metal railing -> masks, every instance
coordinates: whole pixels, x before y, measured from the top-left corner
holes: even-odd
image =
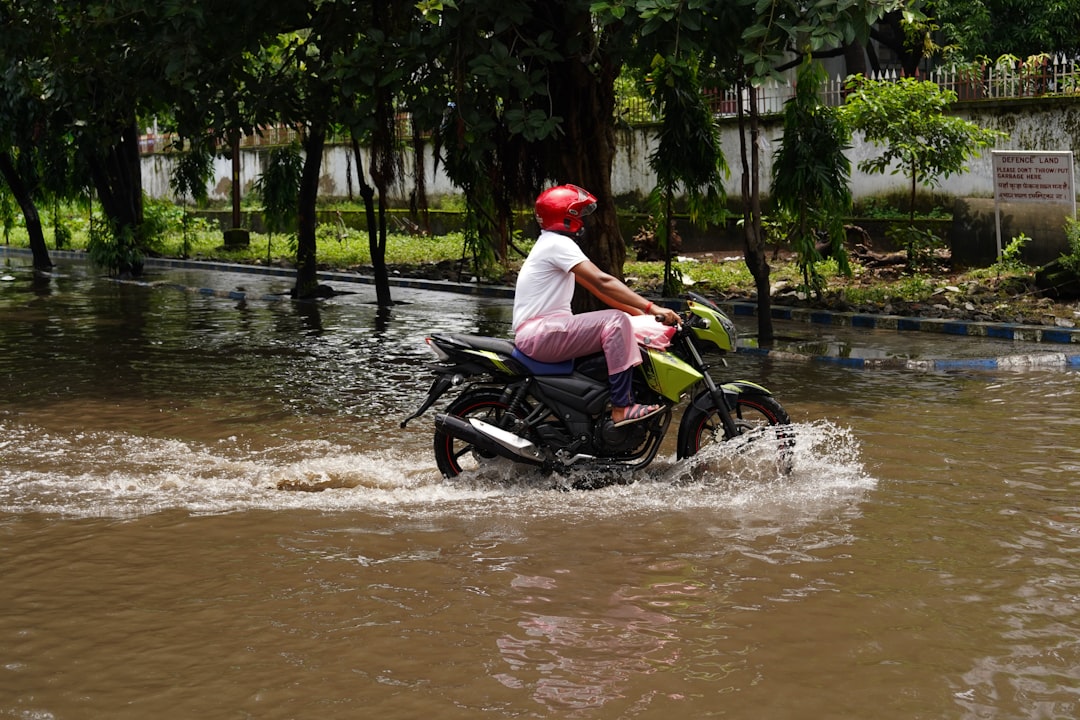
[[[1080,96],[1080,58],[1069,58],[1063,55],[1051,56],[1043,54],[1021,60],[1007,55],[998,60],[946,65],[927,72],[916,72],[915,78],[928,80],[956,94],[958,101],[969,101],[1057,96]],[[795,95],[793,82],[770,80],[757,89],[758,112],[764,115],[781,113],[786,102]],[[297,127],[272,126],[259,129],[259,133],[242,138],[240,147],[245,148],[286,144],[300,139],[300,131]],[[646,99],[638,97],[620,99],[617,103],[617,112],[621,120],[631,124],[657,121]],[[738,95],[736,89],[710,92],[708,101],[716,117],[732,117],[738,113]],[[846,96],[846,78],[838,75],[826,81],[821,93],[823,104],[836,107],[843,104]],[[143,154],[172,151],[176,136],[149,133],[140,139]],[[904,76],[899,69],[888,69],[869,75],[874,80],[895,81]],[[402,127],[407,127],[407,116],[403,116]],[[748,93],[744,92],[744,104],[749,102]]]
[[[968,63],[951,63],[927,72],[919,71],[914,74],[915,79],[927,80],[955,93],[958,101],[1023,98],[1072,95],[1080,96],[1080,58],[1070,58],[1063,55],[1050,56],[1043,54],[1022,60],[1007,55],[995,61],[986,60]],[[758,112],[763,115],[781,113],[785,103],[795,95],[794,82],[770,80],[756,89]],[[719,117],[735,116],[738,108],[738,90],[722,90],[709,95],[712,112]],[[620,115],[631,123],[655,120],[645,99],[625,99],[619,104]],[[827,80],[821,92],[822,104],[835,107],[843,104],[847,94],[845,77],[838,75]],[[870,79],[880,81],[896,81],[905,76],[901,69],[892,68],[869,74]],[[748,93],[743,90],[744,106],[749,103]]]

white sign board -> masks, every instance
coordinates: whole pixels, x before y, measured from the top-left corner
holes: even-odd
[[[992,151],[992,166],[994,185],[995,210],[997,225],[997,248],[999,258],[1002,252],[999,203],[1048,203],[1069,205],[1074,216],[1076,211],[1073,155],[1072,151]]]

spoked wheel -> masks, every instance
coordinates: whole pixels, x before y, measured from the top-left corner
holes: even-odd
[[[474,470],[500,459],[496,454],[481,449],[465,441],[436,430],[434,437],[434,450],[437,467],[445,478],[455,477],[466,471]],[[466,419],[475,418],[500,428],[509,429],[513,424],[513,417],[506,403],[501,400],[501,391],[480,389],[465,393],[448,406],[446,413]]]
[[[775,444],[777,468],[783,474],[789,474],[793,468],[794,433],[790,426],[790,418],[780,403],[772,396],[745,394],[738,397],[733,419],[740,432],[738,441],[744,443],[765,441]],[[678,443],[678,459],[695,455],[710,442],[724,442],[724,429],[718,413],[712,408],[706,412],[692,405],[688,408],[680,429]]]

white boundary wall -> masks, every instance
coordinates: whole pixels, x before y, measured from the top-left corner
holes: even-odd
[[[1007,132],[1008,137],[993,149],[1000,150],[1074,151],[1074,155],[1080,154],[1080,102],[1079,98],[985,104],[973,103],[961,106],[958,114],[983,126]],[[618,148],[612,178],[614,194],[649,194],[655,183],[655,176],[648,167],[647,158],[654,146],[651,129],[643,127],[617,133]],[[852,191],[855,199],[906,192],[910,184],[903,174],[866,175],[857,169],[859,161],[877,156],[877,149],[856,137],[848,154],[852,162]],[[991,153],[987,151],[970,162],[968,171],[942,180],[935,191],[953,197],[993,197],[994,187]],[[348,173],[353,172],[353,195],[358,197],[350,147],[334,145],[326,148],[324,155],[321,197],[348,197]],[[151,197],[173,198],[168,183],[173,161],[168,154],[145,155],[142,160],[143,187]],[[736,122],[724,120],[721,124],[723,150],[731,172],[724,188],[730,197],[740,196],[740,148]],[[772,157],[783,133],[779,118],[765,123],[761,135],[761,189],[767,194],[772,168]],[[241,149],[241,182],[246,195],[261,172],[268,151],[264,148]],[[214,163],[214,177],[208,189],[212,199],[225,200],[229,198],[231,161],[217,157]],[[457,190],[442,173],[433,174],[433,158],[426,157],[426,185],[429,198],[457,194]],[[392,200],[397,204],[406,204],[412,184],[410,178],[392,190]],[[406,173],[411,175],[411,157],[406,156]]]

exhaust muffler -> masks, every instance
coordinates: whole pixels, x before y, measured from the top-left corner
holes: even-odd
[[[435,425],[438,430],[483,450],[517,462],[523,461],[538,465],[543,463],[538,457],[536,446],[531,442],[517,435],[475,418],[466,420],[458,416],[440,413],[435,415]]]

